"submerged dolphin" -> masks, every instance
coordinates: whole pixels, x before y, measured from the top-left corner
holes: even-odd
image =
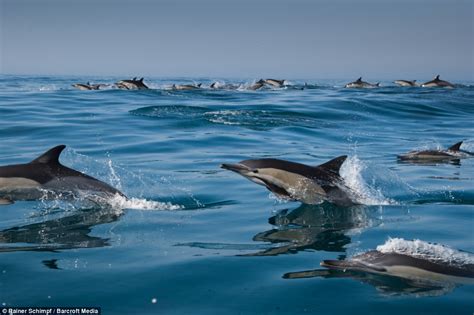
[[[139,81],[136,77],[130,80],[122,80],[117,82],[116,85],[117,87],[121,89],[132,90],[140,90],[149,89],[143,82],[144,78],[139,79]]]
[[[284,199],[301,201],[306,204],[317,204],[327,201],[337,205],[346,206],[357,204],[355,193],[348,188],[339,174],[340,168],[346,159],[347,155],[343,155],[318,166],[310,166],[283,160],[273,159],[262,159],[246,160],[242,161],[237,164],[222,164],[221,168],[233,171],[258,184],[264,186],[279,197]]]
[[[376,250],[372,250],[365,253],[355,256],[348,260],[325,260],[321,262],[321,266],[331,269],[355,271],[365,272],[391,276],[410,279],[421,279],[437,281],[444,281],[456,283],[474,283],[474,264],[456,265],[452,265],[446,262],[431,260],[393,252],[386,253]]]
[[[414,87],[419,86],[416,82],[416,80],[408,81],[410,80],[395,80],[394,83],[400,86],[407,87]]]
[[[423,87],[439,87],[454,88],[455,86],[451,83],[447,81],[442,80],[438,77],[440,77],[440,75],[437,75],[433,80],[426,82],[421,85]]]
[[[117,194],[121,196],[125,197],[123,193],[107,184],[87,175],[64,166],[59,161],[59,157],[66,145],[59,145],[49,150],[29,163],[3,166],[0,167],[0,204],[10,204],[17,200],[31,200],[46,199],[69,198],[74,197],[82,193],[89,193],[101,196],[112,196]]]
[[[443,161],[458,160],[461,158],[466,158],[474,155],[474,153],[459,149],[464,141],[461,141],[449,147],[447,150],[430,150],[412,151],[402,155],[398,155],[397,157],[400,161],[404,161],[411,162],[409,161],[420,162],[438,162]]]
[[[363,81],[362,82],[362,77],[359,77],[357,80],[349,83],[344,86],[346,88],[374,88],[379,87],[379,84],[381,83],[376,83],[374,84]]]

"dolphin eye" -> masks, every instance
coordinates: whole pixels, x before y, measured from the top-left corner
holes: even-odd
[[[260,171],[256,170],[251,171],[256,174],[259,173],[259,172]]]

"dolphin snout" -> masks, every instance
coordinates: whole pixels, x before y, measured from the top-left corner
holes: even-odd
[[[249,168],[244,165],[240,164],[224,164],[226,163],[220,165],[221,168],[232,171],[239,173],[246,171],[249,171]]]

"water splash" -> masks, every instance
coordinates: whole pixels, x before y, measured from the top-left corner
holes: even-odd
[[[119,195],[115,195],[114,197],[107,199],[107,204],[114,208],[124,209],[145,210],[181,210],[185,208],[181,205],[177,205],[170,202],[165,202],[150,200],[139,198],[126,198]]]
[[[375,188],[368,185],[362,176],[363,171],[366,169],[366,165],[356,156],[353,156],[348,158],[341,168],[340,173],[344,180],[347,186],[355,192],[357,196],[357,201],[365,205],[388,205],[397,204],[395,201],[389,198],[385,197],[380,189]]]
[[[385,244],[377,246],[377,250],[383,253],[397,253],[428,260],[438,263],[447,263],[454,266],[463,266],[467,264],[474,264],[474,255],[470,253],[457,250],[444,245],[430,243],[416,239],[411,241],[400,238],[389,238]]]

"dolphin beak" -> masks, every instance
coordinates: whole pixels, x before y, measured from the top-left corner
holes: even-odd
[[[249,168],[241,164],[221,164],[221,168],[232,171],[238,173],[246,172],[249,171]]]

